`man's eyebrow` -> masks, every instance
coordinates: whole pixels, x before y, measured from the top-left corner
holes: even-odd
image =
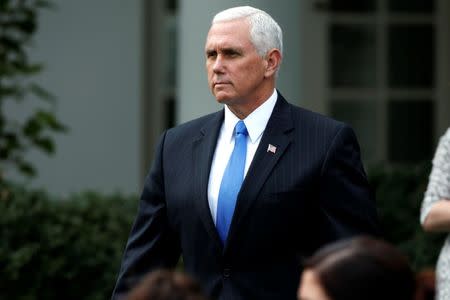
[[[238,47],[223,47],[218,49],[219,52],[230,53],[241,53],[243,51],[242,48]],[[211,49],[207,49],[204,51],[208,54],[217,52],[215,48],[209,48]]]
[[[242,49],[241,49],[237,47],[227,47],[220,50],[225,53],[226,53],[230,54],[228,53],[238,53],[242,52]]]

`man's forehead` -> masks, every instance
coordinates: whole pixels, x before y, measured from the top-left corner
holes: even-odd
[[[251,45],[250,43],[248,44],[244,43],[234,40],[215,39],[207,40],[207,41],[205,45],[205,50],[221,50],[232,49],[239,50]]]

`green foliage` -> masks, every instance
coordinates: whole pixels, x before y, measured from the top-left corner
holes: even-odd
[[[445,235],[443,234],[425,233],[421,227],[420,222],[420,210],[423,197],[428,183],[428,179],[431,168],[431,163],[424,163],[412,166],[399,166],[395,167],[379,166],[370,170],[369,175],[369,180],[376,191],[377,204],[379,211],[380,220],[384,233],[386,239],[395,245],[408,256],[413,266],[416,270],[420,270],[426,267],[434,267],[441,248],[443,244]]]
[[[41,99],[54,106],[55,98],[41,86],[30,80],[41,72],[44,66],[30,61],[28,52],[32,39],[38,27],[38,14],[41,9],[51,7],[51,3],[47,1],[37,0],[18,1],[14,0],[0,0],[0,167],[0,182],[4,180],[6,168],[17,169],[22,175],[31,176],[36,174],[35,166],[24,158],[29,149],[37,149],[48,154],[54,154],[55,146],[51,134],[66,131],[65,126],[56,118],[52,108],[40,108],[32,112],[24,119],[20,120],[9,118],[4,111],[5,103],[9,101],[23,102],[24,100]]]
[[[124,248],[137,207],[137,197],[124,197],[120,195],[104,196],[91,192],[74,195],[66,199],[56,199],[41,191],[30,191],[17,187],[2,188],[0,196],[0,210],[2,214],[0,221],[0,299],[47,299],[73,299],[102,300],[110,297],[116,278]]]

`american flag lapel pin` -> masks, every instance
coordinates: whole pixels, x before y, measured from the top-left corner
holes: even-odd
[[[274,154],[276,153],[277,147],[271,144],[269,144],[267,150],[267,152],[270,152]]]

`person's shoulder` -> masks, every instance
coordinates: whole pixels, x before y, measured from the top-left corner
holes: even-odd
[[[223,111],[217,111],[186,122],[178,125],[167,130],[167,133],[171,135],[184,135],[190,133],[199,132],[202,128],[206,127],[210,124],[219,121],[223,115]]]
[[[292,103],[281,96],[281,101],[287,104],[291,113],[294,128],[298,129],[298,134],[302,136],[309,136],[320,137],[318,140],[328,143],[335,141],[338,136],[345,140],[357,141],[356,133],[350,124],[311,110],[299,106]],[[307,135],[304,134],[306,131]]]
[[[449,141],[450,143],[450,126],[446,131],[442,137],[443,138]]]
[[[312,127],[316,128],[318,127],[334,131],[343,129],[344,128],[348,128],[352,129],[350,125],[346,123],[325,115],[296,105],[291,103],[289,103],[291,110],[294,122],[298,125],[304,127]]]
[[[439,142],[439,146],[446,149],[446,151],[450,153],[450,126],[446,131],[441,137]]]

